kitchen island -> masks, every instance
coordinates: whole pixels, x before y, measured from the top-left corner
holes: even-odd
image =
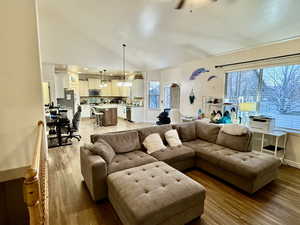
[[[86,104],[82,104],[82,118],[91,118],[91,108],[95,108],[98,112],[105,112],[105,108],[106,109],[117,109],[115,113],[115,110],[113,110],[113,118],[116,113],[116,117],[121,119],[128,120],[132,122],[143,122],[145,121],[144,116],[145,118],[144,113],[145,111],[143,106],[136,106],[124,104],[102,104],[98,105]],[[110,118],[112,117],[108,116],[106,117]],[[115,117],[113,120],[115,121]]]
[[[90,106],[93,107],[98,112],[102,112],[103,114],[102,118],[102,122],[103,126],[113,126],[117,125],[118,118],[117,111],[117,107],[113,107],[112,105],[102,105],[98,106]]]

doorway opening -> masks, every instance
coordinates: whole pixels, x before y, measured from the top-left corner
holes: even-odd
[[[164,108],[168,108],[172,110],[170,110],[170,114],[171,122],[173,123],[177,123],[181,122],[180,115],[180,87],[178,84],[174,83],[171,84],[164,87]]]

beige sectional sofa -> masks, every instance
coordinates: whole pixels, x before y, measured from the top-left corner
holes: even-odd
[[[251,137],[251,132],[240,136],[233,136],[222,132],[219,126],[196,121],[194,122],[173,125],[154,126],[136,130],[90,136],[93,143],[100,139],[107,141],[113,148],[116,154],[111,163],[107,164],[99,155],[94,155],[87,149],[81,146],[81,172],[94,201],[103,199],[107,197],[107,176],[116,172],[137,167],[158,161],[162,161],[174,168],[181,171],[191,168],[199,168],[249,193],[254,193],[265,185],[273,180],[277,178],[278,169],[281,163],[280,160],[270,155],[258,152],[249,151],[249,145]],[[144,139],[151,133],[159,133],[162,139],[166,143],[164,133],[171,129],[176,129],[183,144],[177,147],[167,147],[167,149],[155,152],[150,155],[146,153],[146,151],[142,144]]]

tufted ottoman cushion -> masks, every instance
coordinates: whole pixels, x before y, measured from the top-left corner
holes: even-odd
[[[134,151],[130,152],[121,154],[116,154],[112,161],[108,166],[108,174],[109,174],[122,170],[131,168],[158,161],[158,160],[151,156],[141,151]]]
[[[117,172],[109,175],[107,180],[108,184],[108,191],[109,199],[124,225],[182,225],[198,217],[203,213],[205,194],[205,188],[200,184],[163,162],[155,162],[149,164]]]

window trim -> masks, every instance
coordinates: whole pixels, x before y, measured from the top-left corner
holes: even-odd
[[[169,91],[171,91],[171,85],[165,85],[163,88],[163,107],[166,108],[172,108],[171,105],[171,92],[170,95],[170,100],[169,98],[170,102],[168,103],[170,103],[169,107],[165,107],[167,106],[165,105],[166,103],[165,99],[166,101],[166,94],[165,96],[166,93],[165,92],[166,88],[169,88]]]
[[[156,110],[160,110],[160,107],[161,103],[160,105],[161,91],[161,82],[158,80],[149,80],[148,83],[148,109],[158,111]],[[150,95],[150,83],[152,82],[158,82],[159,84],[159,95]],[[158,103],[158,107],[156,108],[150,107],[150,97],[152,96],[158,96],[159,100]]]

